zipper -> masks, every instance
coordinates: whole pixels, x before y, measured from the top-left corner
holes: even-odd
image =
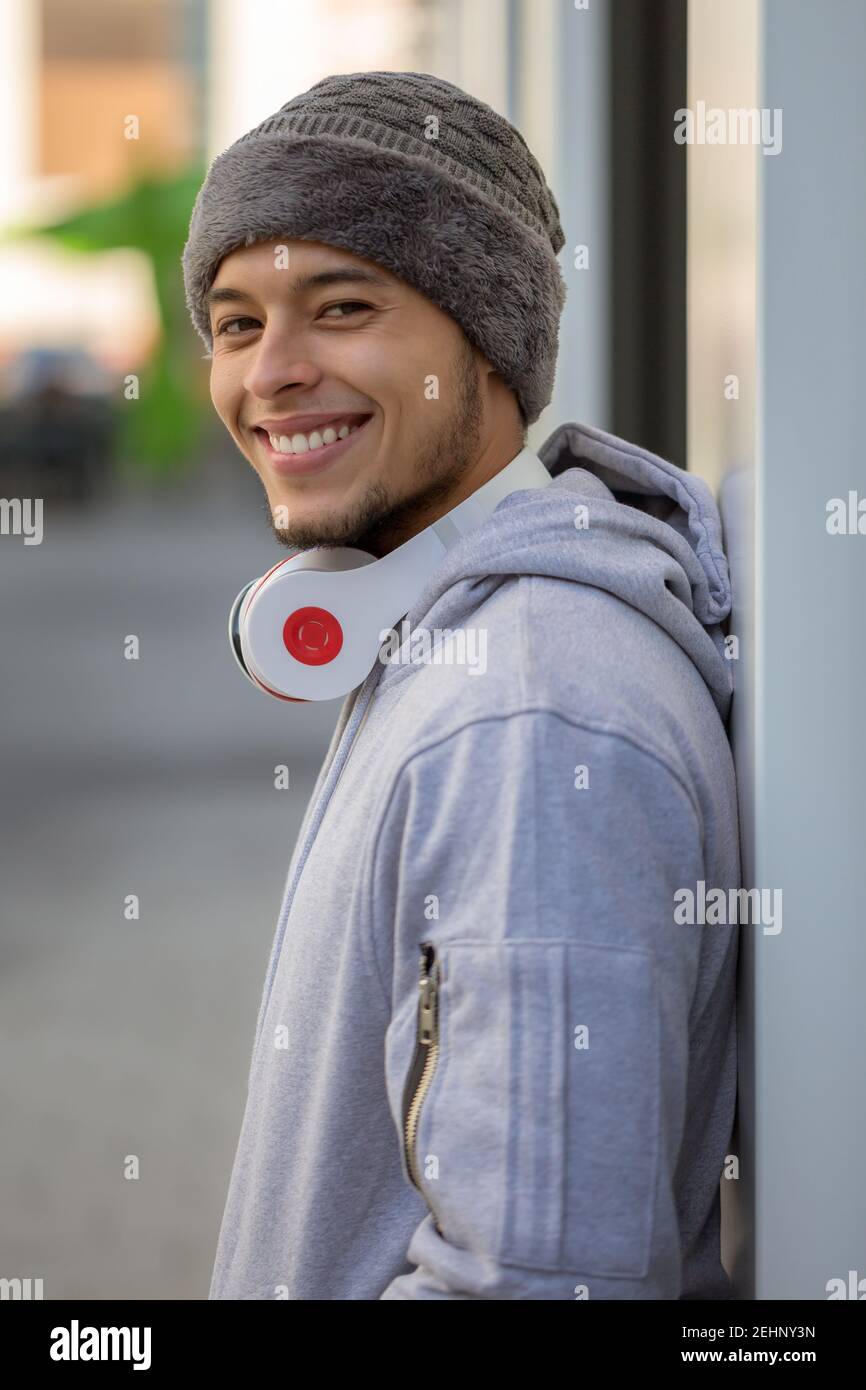
[[[415,1052],[404,1094],[404,1150],[407,1169],[413,1183],[430,1206],[429,1198],[422,1188],[416,1153],[416,1136],[421,1109],[435,1072],[439,1051],[439,1011],[438,1002],[439,968],[433,944],[426,942],[421,944],[419,976],[419,995]]]
[[[249,1075],[252,1075],[264,1020],[271,995],[275,975],[281,954],[284,937],[301,874],[335,790],[369,712],[375,690],[371,691],[365,707],[344,756],[342,751],[347,732],[358,709],[365,681],[357,689],[351,706],[347,706],[345,721],[339,719],[303,819],[289,866],[259,1009]],[[321,806],[334,766],[342,756],[343,762],[322,809],[318,828],[311,837],[310,829]]]

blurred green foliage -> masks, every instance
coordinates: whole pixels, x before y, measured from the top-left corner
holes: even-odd
[[[207,393],[202,388],[204,347],[191,325],[185,303],[181,263],[193,203],[207,171],[202,167],[194,167],[173,178],[158,177],[148,172],[138,176],[118,198],[80,209],[62,220],[29,229],[27,234],[44,236],[75,252],[88,253],[133,246],[148,256],[152,266],[162,330],[155,353],[140,376],[138,401],[125,400],[123,379],[118,383],[118,461],[121,471],[165,481],[186,473],[211,425]]]

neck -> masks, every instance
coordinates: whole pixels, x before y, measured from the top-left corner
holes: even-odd
[[[429,496],[420,498],[413,504],[411,513],[390,518],[367,534],[359,543],[360,547],[380,558],[402,544],[449,512],[504,469],[525,448],[521,438],[508,440],[491,440],[459,478],[445,488],[433,488]]]

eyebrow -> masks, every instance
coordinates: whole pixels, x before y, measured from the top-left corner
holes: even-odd
[[[310,289],[340,283],[359,283],[368,284],[383,288],[389,288],[391,283],[375,272],[361,268],[344,267],[326,270],[295,278],[290,285],[290,290],[295,293],[300,293]],[[219,303],[249,300],[252,296],[239,290],[228,287],[210,289],[206,297],[206,305],[208,309]]]

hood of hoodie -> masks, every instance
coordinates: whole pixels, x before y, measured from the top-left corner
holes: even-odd
[[[726,657],[722,624],[730,611],[731,591],[719,512],[709,486],[702,479],[648,451],[594,427],[569,422],[558,427],[537,452],[553,481],[545,488],[518,491],[505,497],[484,522],[466,535],[445,555],[405,618],[410,628],[459,629],[506,578],[521,575],[543,575],[603,589],[628,603],[664,629],[688,655],[708,686],[723,722],[728,720],[733,686],[731,663]],[[377,663],[366,683],[365,697],[412,672],[411,666]]]

